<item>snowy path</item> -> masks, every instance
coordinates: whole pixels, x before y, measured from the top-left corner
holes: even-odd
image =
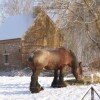
[[[30,93],[29,89],[30,77],[25,77],[27,76],[21,77],[15,76],[17,77],[0,77],[0,100],[80,100],[81,96],[86,90],[89,87],[87,86],[68,86],[64,88],[51,88],[50,86],[53,78],[51,77],[39,77],[39,81],[40,83],[44,88],[44,90],[39,93],[33,94]],[[98,89],[96,90],[100,90],[100,84],[94,86]],[[89,100],[89,95],[83,100]],[[97,98],[96,96],[96,100],[100,100]]]

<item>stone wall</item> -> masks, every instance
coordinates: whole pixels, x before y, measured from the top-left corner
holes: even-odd
[[[21,61],[22,63],[21,58],[22,58],[21,55],[21,50],[22,52],[21,47],[21,39],[19,38],[15,39],[3,40],[0,40],[0,70],[4,70],[2,71],[8,70],[6,71],[10,70],[19,69],[21,68]]]

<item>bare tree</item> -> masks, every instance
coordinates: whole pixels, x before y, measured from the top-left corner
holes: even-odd
[[[64,36],[64,46],[73,50],[75,50],[74,51],[78,57],[78,59],[82,61],[85,65],[90,63],[91,62],[96,58],[100,59],[100,0],[49,0],[41,0],[42,2],[41,4],[43,8],[46,12],[51,12],[55,16],[57,16],[56,24],[60,29],[62,33]]]
[[[10,16],[18,14],[27,13],[32,12],[33,8],[32,10],[34,0],[3,0],[1,5],[0,6],[1,18],[4,19],[8,16]]]

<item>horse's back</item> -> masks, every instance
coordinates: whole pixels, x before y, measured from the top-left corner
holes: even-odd
[[[38,50],[34,52],[34,54],[33,58],[34,64],[38,65],[42,65],[43,66],[44,64],[45,66],[48,59],[49,52],[47,50],[41,49],[42,50]]]
[[[40,52],[37,57],[35,57],[35,60],[34,60],[35,62],[37,61],[38,64],[41,64],[41,66],[45,67],[46,69],[54,69],[55,66],[58,64],[59,61],[59,57],[58,54],[56,52],[54,52],[54,50],[45,50],[44,49],[40,51]],[[36,61],[35,60],[36,60]]]
[[[48,49],[49,50],[45,49],[42,49],[34,51],[34,53],[32,59],[29,60],[33,61],[35,67],[36,66],[41,66],[49,69],[53,69],[58,66],[59,67],[65,65],[69,65],[67,64],[71,63],[71,57],[69,51],[64,48],[60,47],[62,48],[58,48],[50,50]]]
[[[67,65],[72,62],[72,56],[70,55],[70,51],[64,48],[65,47],[60,47],[59,49],[58,47],[58,52],[60,59],[60,64],[65,65]]]

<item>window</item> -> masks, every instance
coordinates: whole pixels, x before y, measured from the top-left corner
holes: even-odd
[[[7,50],[6,51],[6,46],[3,54],[3,59],[4,65],[9,65],[9,54]]]
[[[4,55],[4,65],[9,65],[9,54],[7,53],[2,55]]]
[[[5,55],[5,63],[8,63],[8,55]]]

